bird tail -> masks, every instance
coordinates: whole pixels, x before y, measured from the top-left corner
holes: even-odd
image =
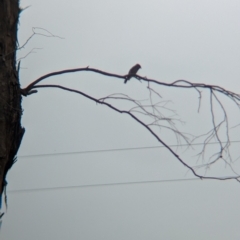
[[[129,79],[130,81],[131,76],[128,75],[125,79],[124,83],[126,84]]]

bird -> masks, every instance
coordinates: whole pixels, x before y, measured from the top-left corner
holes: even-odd
[[[124,83],[126,84],[129,79],[130,81],[130,78],[136,75],[137,71],[141,68],[140,64],[137,64],[135,65],[129,70],[128,74],[125,79]]]

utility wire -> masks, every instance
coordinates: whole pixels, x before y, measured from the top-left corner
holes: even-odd
[[[74,152],[70,152],[54,153],[39,154],[27,155],[20,155],[17,157],[22,158],[44,157],[48,156],[67,155],[81,154],[96,153],[107,152],[126,151],[137,150],[152,149],[161,148],[165,148],[165,146],[152,146],[148,147],[139,147],[127,148],[111,149],[95,150],[91,150]],[[195,146],[204,145],[204,143],[197,143],[195,144],[187,145],[189,144],[176,145],[168,145],[171,147],[178,147],[191,146]],[[231,143],[239,143],[240,141],[240,140],[236,141],[231,141]],[[213,142],[215,143],[208,143],[208,145],[217,144],[219,143],[217,142]]]
[[[7,192],[12,193],[30,192],[47,191],[59,190],[70,189],[84,188],[91,187],[100,187],[107,186],[128,185],[138,184],[157,183],[177,182],[186,181],[192,181],[201,180],[198,178],[190,178],[186,179],[170,179],[160,180],[144,181],[130,182],[116,183],[94,184],[81,185],[58,187],[35,188],[28,189],[10,190]],[[95,153],[108,152],[121,151],[140,150],[149,149],[164,148],[164,146],[153,146],[149,147],[141,147],[127,148],[113,149],[95,150],[72,152],[55,153],[43,154],[27,155],[17,156],[22,158],[39,157],[52,156],[61,155],[80,154]],[[170,147],[190,146],[187,144],[183,144],[181,145],[170,145]],[[195,146],[202,145],[205,143],[198,143],[194,144],[191,144],[191,146]],[[231,141],[231,143],[240,143],[239,139],[238,141]],[[207,143],[210,144],[216,144],[219,142],[214,142],[216,143]]]
[[[155,183],[159,183],[176,182],[187,181],[191,181],[202,180],[198,178],[189,178],[187,179],[171,179],[159,180],[141,181],[130,182],[114,183],[95,184],[80,185],[68,186],[53,187],[39,188],[24,189],[14,190],[8,190],[8,193],[12,193],[29,192],[48,191],[58,190],[71,189],[83,188],[96,187],[110,186],[129,185],[144,184]],[[207,180],[206,178],[205,180]]]

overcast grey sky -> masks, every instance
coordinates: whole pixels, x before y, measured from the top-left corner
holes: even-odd
[[[8,174],[8,210],[3,221],[0,238],[5,240],[80,239],[102,239],[106,240],[119,239],[153,240],[158,239],[189,239],[200,240],[204,239],[231,240],[240,239],[240,226],[239,222],[240,208],[240,184],[234,181],[191,180],[194,176],[185,168],[142,127],[128,117],[96,104],[79,95],[55,89],[40,89],[37,93],[23,99],[23,113],[22,124],[27,129],[19,152],[18,161]],[[236,0],[180,0],[128,0],[79,0],[53,0],[49,1],[23,0],[20,6],[29,8],[21,13],[19,28],[19,42],[22,46],[32,33],[33,26],[43,28],[64,39],[34,35],[25,48],[18,52],[18,58],[24,57],[34,48],[33,52],[21,61],[20,83],[23,88],[39,77],[50,72],[66,69],[89,66],[117,74],[127,74],[130,67],[139,62],[142,67],[138,74],[169,83],[178,79],[217,85],[239,93],[240,63],[240,2]],[[91,73],[76,73],[47,79],[44,83],[61,84],[65,86],[78,89],[98,98],[114,93],[122,93],[130,95],[137,99],[144,99],[149,94],[146,90],[146,84],[133,79],[125,85],[122,80]],[[209,126],[207,118],[208,101],[203,99],[201,112],[197,113],[198,103],[198,94],[188,91],[179,91],[161,87],[157,89],[165,102],[170,100],[168,107],[176,111],[185,124],[181,126],[183,131],[198,133]],[[239,110],[225,99],[231,126],[239,123]],[[199,149],[195,146],[195,151],[186,152],[186,148],[178,148],[178,154],[193,164],[197,164],[196,154]],[[211,169],[207,174],[225,175],[230,173],[224,164],[218,164],[217,169]],[[172,135],[162,130],[160,137],[169,144],[173,146],[177,142]],[[240,156],[239,142],[233,142],[231,146],[234,161]],[[239,128],[235,128],[231,133],[233,141],[239,141]],[[234,163],[235,170],[239,170],[239,160]],[[185,181],[166,181],[164,180],[185,179]],[[119,107],[126,107],[123,102]]]

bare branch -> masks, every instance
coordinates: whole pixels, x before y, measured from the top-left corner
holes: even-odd
[[[17,59],[16,61],[18,62],[23,59],[25,58],[32,53],[37,53],[33,51],[37,49],[39,50],[43,48],[34,48],[24,56]]]
[[[16,50],[20,50],[25,47],[30,40],[35,36],[33,35],[40,35],[46,37],[52,37],[56,38],[65,39],[61,37],[53,34],[47,30],[43,28],[37,27],[33,27],[32,30],[33,33],[32,34],[25,42],[22,46],[17,48]],[[36,30],[41,30],[47,33],[47,34],[36,32]]]
[[[36,88],[44,88],[51,87],[58,88],[80,94],[98,103],[105,105],[118,112],[127,114],[133,118],[144,127],[164,146],[185,166],[196,176],[202,178],[225,180],[228,179],[240,179],[240,175],[235,172],[231,164],[234,162],[230,153],[230,147],[229,124],[227,112],[222,102],[219,97],[221,95],[231,99],[236,106],[240,109],[240,94],[229,91],[219,86],[200,83],[194,83],[184,80],[178,80],[171,83],[162,82],[137,75],[133,77],[147,82],[147,88],[149,92],[149,96],[148,99],[138,100],[132,98],[125,94],[119,93],[113,94],[97,99],[77,90],[68,88],[58,85],[38,85],[38,83],[50,77],[68,73],[87,71],[111,77],[118,78],[125,80],[128,75],[119,75],[88,67],[81,68],[68,69],[47,74],[35,80],[25,88],[21,90],[22,95],[27,96],[37,92]],[[168,87],[187,89],[193,89],[197,91],[199,100],[198,109],[198,113],[200,112],[202,97],[202,89],[207,89],[210,93],[209,103],[210,107],[211,122],[211,129],[198,136],[191,136],[191,141],[189,137],[190,135],[178,130],[176,123],[184,123],[178,116],[174,110],[170,109],[167,105],[170,101],[162,100],[162,96],[157,91],[152,88],[153,84]],[[182,140],[187,143],[188,148],[197,140],[204,138],[202,150],[197,154],[198,158],[201,157],[204,159],[205,154],[213,140],[217,140],[218,148],[208,159],[207,163],[192,167],[172,150],[169,145],[162,141],[162,140],[156,132],[156,129],[162,130],[161,129],[169,130],[174,134],[179,146]],[[232,171],[237,176],[225,177],[215,177],[207,176],[204,174],[198,174],[195,170],[203,167],[206,171],[214,164],[219,161],[223,161]],[[121,110],[111,103],[116,100],[121,100],[129,102],[131,106],[128,110]],[[215,105],[219,107],[220,113],[223,116],[220,121],[216,109]],[[225,134],[222,133],[225,128]]]
[[[4,59],[8,56],[12,54],[16,51],[18,51],[24,48],[32,38],[36,35],[40,35],[46,37],[52,37],[56,38],[65,39],[61,37],[53,34],[47,30],[43,28],[37,27],[33,27],[32,30],[33,33],[32,34],[25,42],[22,46],[17,48],[13,51],[8,53],[3,56]],[[33,50],[36,49],[42,49],[40,48],[34,48],[24,57],[19,58],[17,61],[26,57],[31,53],[33,53]],[[44,32],[46,32],[46,34],[42,33],[36,32],[36,30],[40,30]],[[24,10],[28,8],[27,6],[26,8],[22,9]]]
[[[240,175],[235,176],[223,177],[213,177],[205,176],[197,174],[193,167],[190,166],[185,162],[172,150],[170,146],[165,143],[153,130],[137,117],[133,114],[131,112],[119,109],[104,101],[102,101],[91,96],[85,93],[78,90],[67,88],[60,85],[56,85],[51,84],[47,85],[36,85],[31,88],[37,89],[35,88],[57,88],[79,94],[95,102],[106,106],[119,113],[128,115],[131,117],[141,125],[158,140],[158,142],[162,144],[166,149],[168,149],[171,154],[182,164],[187,168],[197,177],[203,179],[223,180],[235,179],[240,182]]]

